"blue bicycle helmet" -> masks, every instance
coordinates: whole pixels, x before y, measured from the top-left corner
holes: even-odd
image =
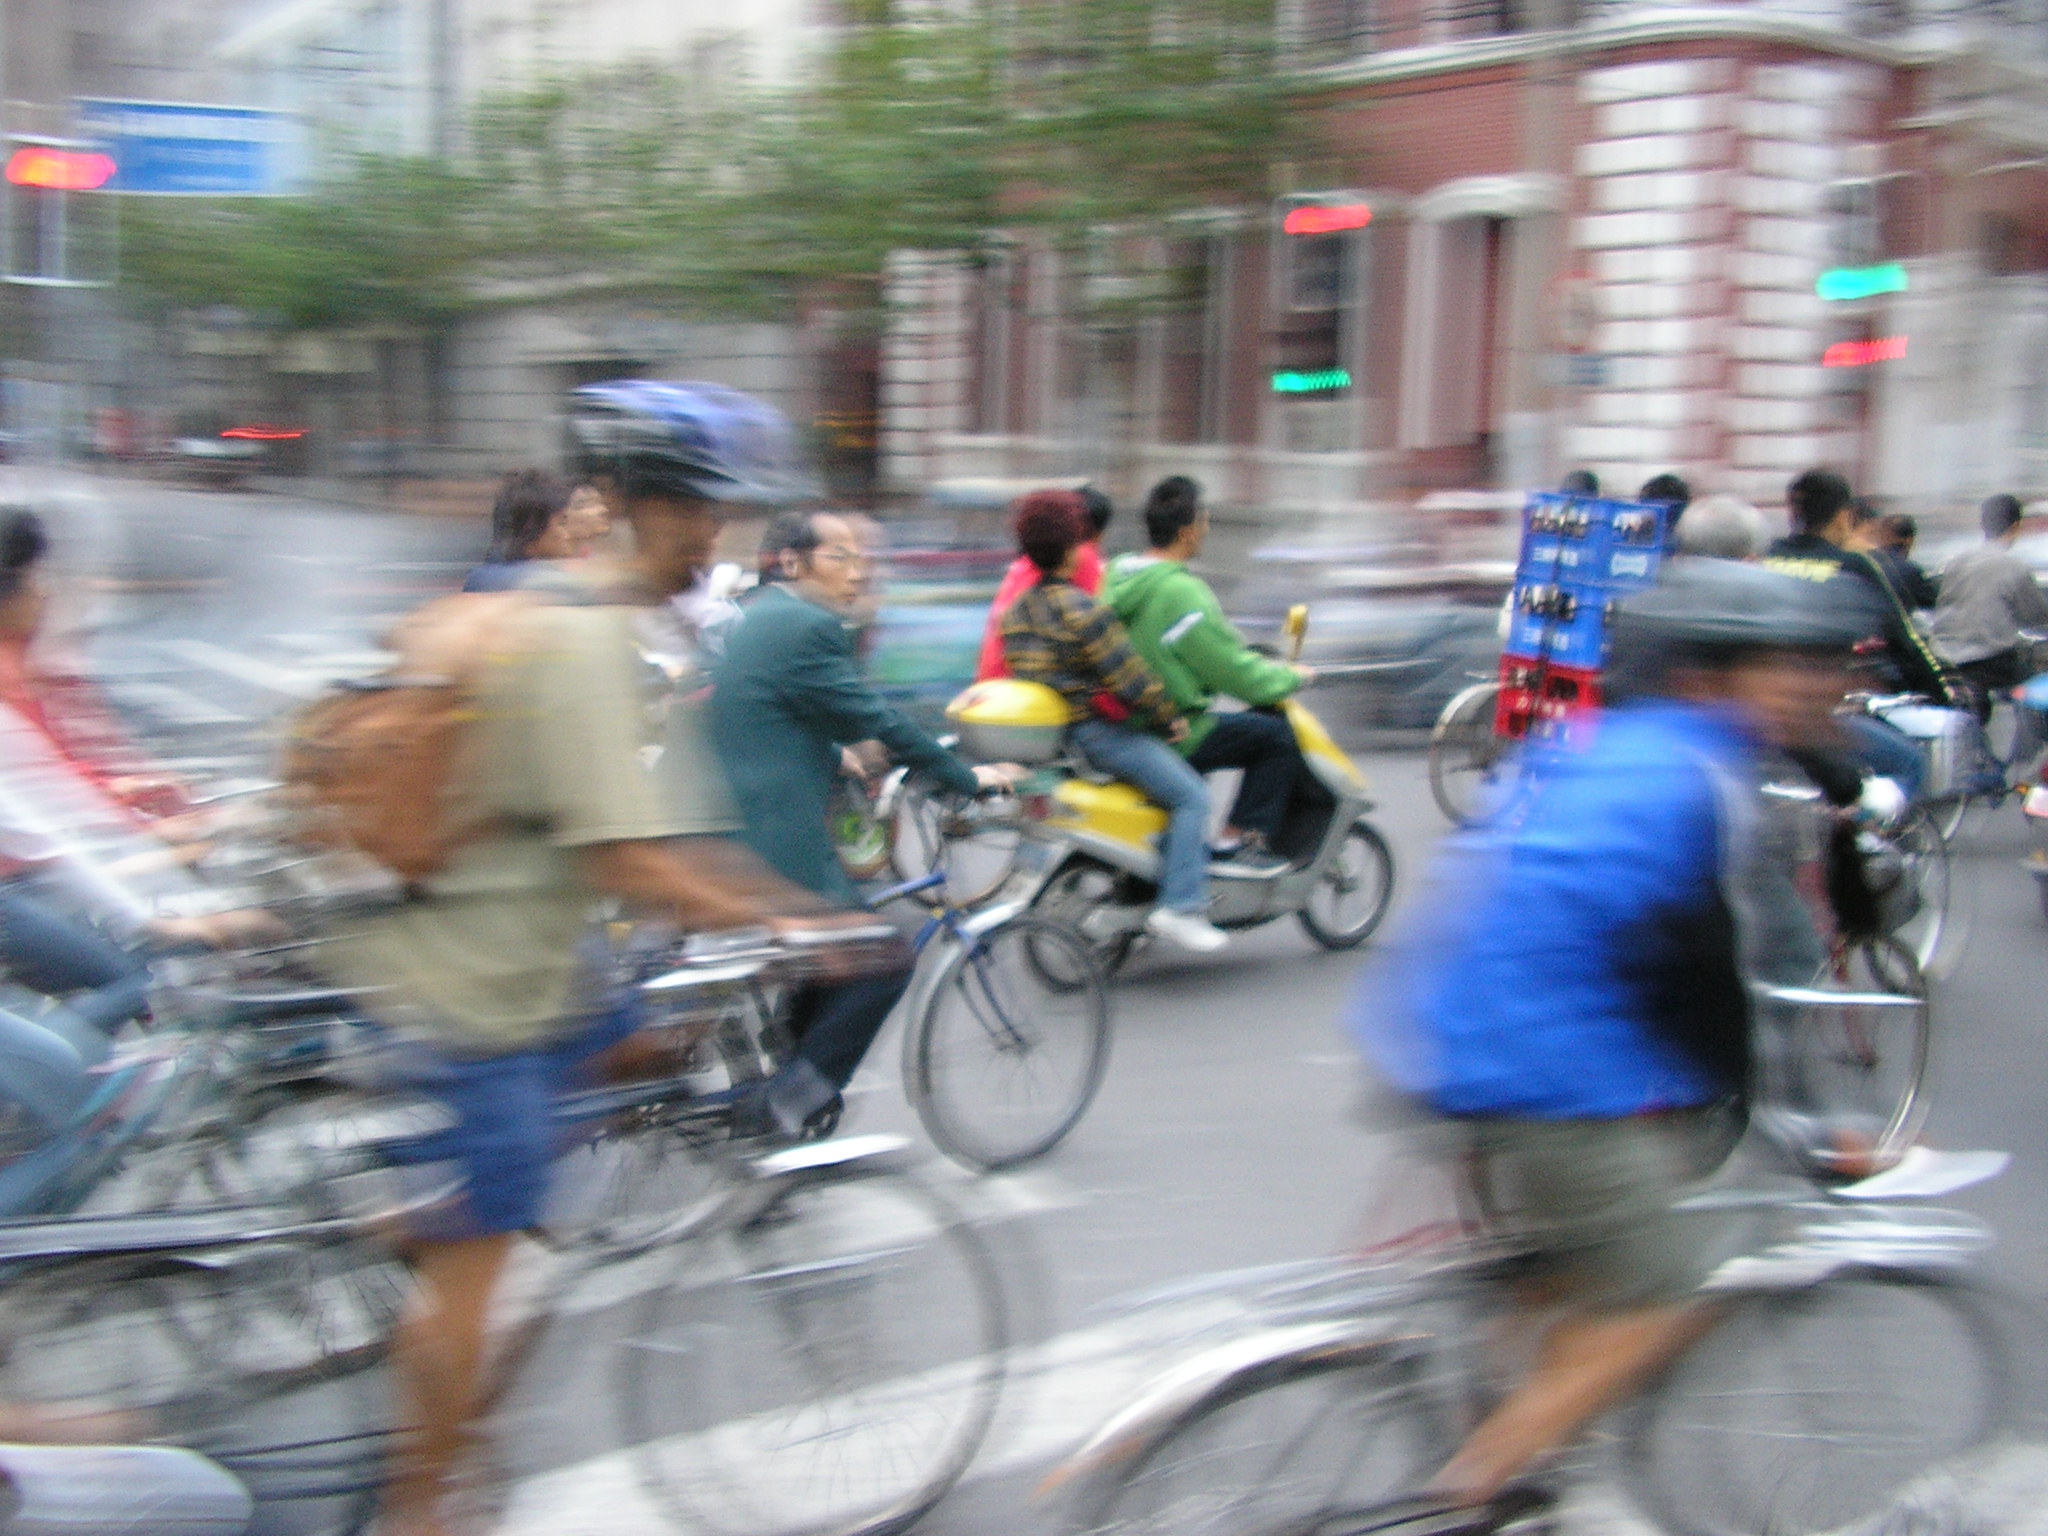
[[[628,495],[662,495],[776,506],[802,501],[816,494],[815,486],[801,468],[795,432],[779,411],[750,395],[713,383],[619,379],[575,388],[569,422],[576,472],[583,476],[607,475],[618,480]]]

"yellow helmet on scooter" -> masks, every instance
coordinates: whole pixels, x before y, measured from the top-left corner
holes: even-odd
[[[1016,679],[990,679],[971,685],[948,704],[945,715],[958,726],[963,755],[984,762],[1043,763],[1057,756],[1072,713],[1062,695],[1045,685]]]

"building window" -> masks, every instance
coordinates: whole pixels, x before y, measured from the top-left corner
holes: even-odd
[[[1010,389],[1016,314],[1023,306],[1022,263],[1014,251],[999,247],[980,254],[969,268],[967,327],[971,374],[970,431],[982,434],[1000,434],[1010,430]]]
[[[1339,57],[1371,49],[1374,19],[1372,0],[1298,0],[1295,21],[1297,44],[1302,51],[1314,57]]]
[[[1218,237],[1171,241],[1166,248],[1166,307],[1160,325],[1159,437],[1162,442],[1187,444],[1217,441],[1220,436],[1222,358],[1225,342],[1222,306],[1223,241]]]

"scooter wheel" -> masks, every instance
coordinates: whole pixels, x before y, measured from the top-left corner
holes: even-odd
[[[1346,831],[1342,845],[1309,892],[1296,916],[1310,938],[1326,949],[1341,950],[1358,946],[1377,930],[1391,905],[1395,882],[1395,864],[1390,845],[1370,822],[1360,817]]]

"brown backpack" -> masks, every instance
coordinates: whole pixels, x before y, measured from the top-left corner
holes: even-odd
[[[299,840],[316,847],[360,853],[410,885],[440,870],[461,846],[486,831],[494,819],[484,807],[460,807],[454,794],[466,774],[465,750],[487,667],[511,654],[520,644],[518,620],[544,600],[529,591],[454,594],[427,603],[397,623],[385,641],[397,658],[384,672],[365,681],[343,685],[299,712],[285,743],[281,767],[284,795]]]

